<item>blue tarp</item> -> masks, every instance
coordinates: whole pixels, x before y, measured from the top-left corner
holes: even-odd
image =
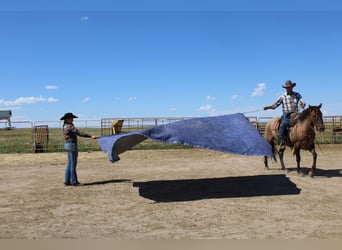
[[[245,155],[257,155],[274,157],[272,150],[271,145],[265,141],[256,128],[251,125],[248,119],[241,113],[236,114],[196,118],[179,121],[163,125],[159,125],[148,129],[108,136],[101,137],[97,139],[102,151],[106,152],[110,161],[113,162],[120,160],[119,155],[139,143],[149,138],[157,141],[174,144],[182,144],[194,147],[215,150],[230,153]]]

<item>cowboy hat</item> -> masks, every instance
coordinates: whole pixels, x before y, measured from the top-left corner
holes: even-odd
[[[282,86],[283,88],[292,87],[296,86],[296,83],[292,83],[291,80],[288,80],[286,81],[284,86]]]
[[[60,118],[60,120],[65,120],[71,118],[79,118],[72,113],[70,112],[67,113],[65,113],[63,117]]]

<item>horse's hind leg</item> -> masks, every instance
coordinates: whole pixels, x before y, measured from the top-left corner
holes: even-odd
[[[281,169],[284,170],[285,170],[285,166],[283,156],[284,158],[284,155],[285,147],[281,147],[279,150],[279,152],[278,152],[281,165]]]
[[[264,156],[264,165],[266,169],[269,169],[268,162],[268,156]],[[273,152],[274,150],[274,145],[272,141],[270,143],[272,147]]]
[[[264,156],[264,165],[266,169],[269,169],[268,162],[268,156]],[[274,140],[273,138],[270,142],[269,140],[270,146],[271,144],[273,155],[275,153]]]
[[[264,156],[264,165],[266,169],[269,169],[268,162],[268,156]]]

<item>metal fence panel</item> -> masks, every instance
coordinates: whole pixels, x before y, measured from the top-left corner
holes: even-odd
[[[13,152],[24,153],[28,153],[35,152],[35,148],[34,127],[43,125],[48,127],[48,144],[44,152],[53,152],[64,151],[64,140],[62,134],[63,121],[37,121],[33,123],[29,121],[12,121],[12,127],[8,127],[6,122],[0,122],[0,153],[9,153]],[[111,126],[114,120],[123,119],[122,132],[127,132],[145,129],[153,126],[160,125],[195,117],[178,117],[134,118],[123,118],[117,117],[115,118],[104,118],[100,120],[80,120],[78,119],[74,121],[75,126],[82,131],[92,135],[101,136],[112,135]],[[324,122],[326,128],[324,132],[317,132],[316,139],[317,143],[342,143],[342,116],[324,116]],[[78,142],[80,151],[86,151],[101,150],[96,140],[92,140],[88,138],[79,137]],[[252,125],[256,127],[262,135],[264,134],[265,124],[273,117],[248,117]],[[148,148],[148,142],[142,146]]]
[[[11,121],[12,127],[0,129],[0,153],[7,153],[14,152],[23,153],[32,152],[33,144],[32,122],[28,121]]]

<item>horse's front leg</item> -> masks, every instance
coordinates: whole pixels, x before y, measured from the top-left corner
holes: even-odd
[[[300,167],[301,157],[300,153],[300,149],[295,149],[296,160],[297,164],[297,173],[299,174],[303,174],[301,169]]]
[[[313,177],[314,177],[316,168],[317,154],[315,150],[315,148],[314,148],[311,150],[310,151],[312,154],[313,158],[313,162],[311,170],[311,172],[310,176]]]

